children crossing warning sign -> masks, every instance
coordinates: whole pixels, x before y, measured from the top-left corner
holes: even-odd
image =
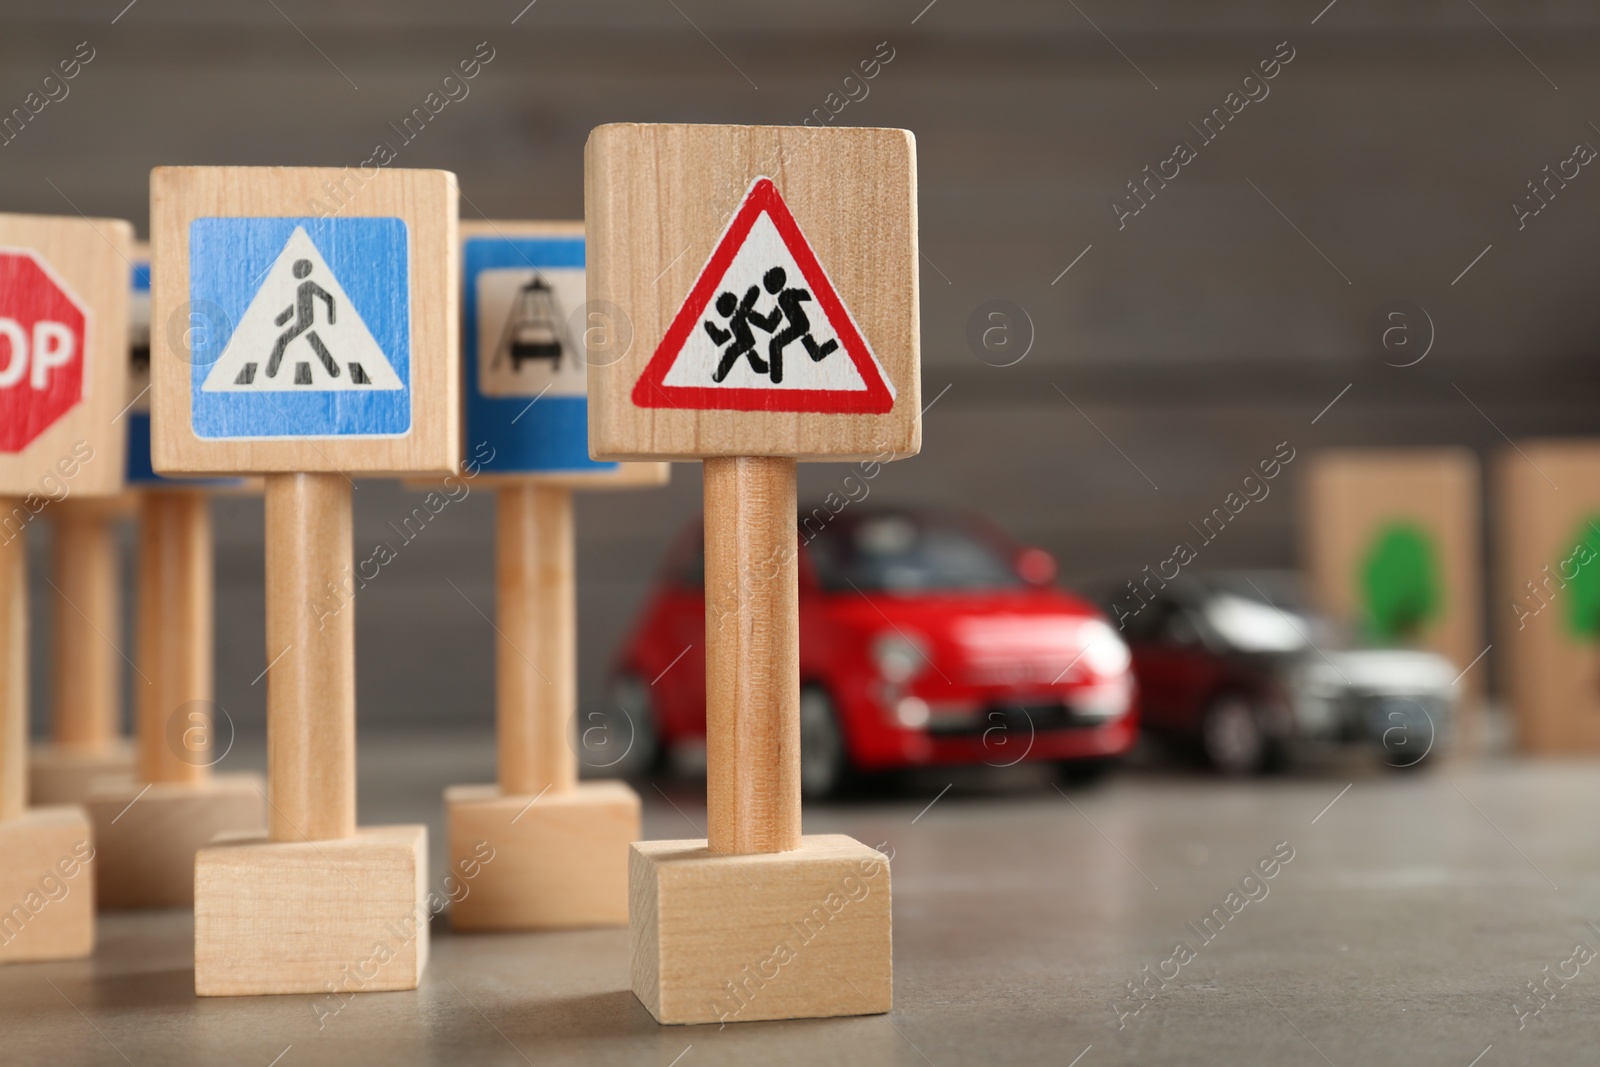
[[[200,218],[191,223],[191,315],[195,325],[192,406],[194,432],[203,438],[401,435],[410,427],[408,271],[406,225],[400,218]]]
[[[893,386],[770,178],[756,178],[633,390],[633,402],[641,407],[750,411],[878,414],[892,410],[896,396]]]

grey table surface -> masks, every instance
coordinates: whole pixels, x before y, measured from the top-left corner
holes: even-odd
[[[1600,885],[1591,848],[1600,766],[1592,761],[1459,760],[1417,774],[1386,772],[1359,759],[1332,759],[1282,778],[1231,783],[1173,764],[1136,768],[1094,788],[1064,790],[1028,769],[960,776],[934,772],[843,804],[808,808],[807,832],[844,832],[893,849],[895,1008],[887,1017],[661,1028],[628,991],[628,934],[621,928],[552,934],[454,936],[436,922],[431,962],[418,991],[357,995],[336,1012],[309,996],[197,1000],[192,994],[192,918],[185,912],[105,915],[92,960],[0,968],[0,1063],[45,1064],[631,1064],[686,1067],[747,1063],[912,1064],[1442,1064],[1592,1063],[1600,977],[1570,962],[1577,943],[1600,948]],[[362,738],[362,822],[428,821],[436,875],[442,875],[439,790],[447,783],[488,780],[493,763],[490,737],[420,735]],[[704,824],[703,792],[691,778],[643,785],[647,837],[689,836]],[[1206,942],[1195,929],[1273,848],[1294,854],[1270,881],[1245,883],[1251,898]],[[260,763],[260,748],[243,741],[228,762],[236,770]],[[1141,1002],[1125,986],[1174,967]],[[1535,1000],[1527,985],[1560,973],[1544,1000]],[[1193,952],[1183,965],[1167,964],[1180,940]]]

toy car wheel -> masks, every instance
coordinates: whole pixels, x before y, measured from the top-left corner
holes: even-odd
[[[821,688],[809,686],[802,689],[799,709],[801,744],[801,778],[802,796],[807,799],[819,799],[837,794],[846,782],[850,768],[846,745],[831,698]]]
[[[1259,773],[1267,765],[1269,754],[1269,741],[1260,715],[1252,703],[1240,696],[1225,696],[1214,703],[1206,713],[1201,726],[1201,745],[1207,760],[1221,773],[1231,776],[1245,776]]]
[[[578,732],[579,761],[581,766],[601,777],[637,778],[657,769],[661,757],[654,721],[654,712],[647,685],[635,675],[624,673],[616,676],[608,688],[607,699],[598,706],[585,708]]]

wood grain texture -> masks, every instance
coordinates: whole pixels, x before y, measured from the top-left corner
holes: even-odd
[[[89,824],[82,809],[75,806],[35,807],[19,817],[0,821],[0,917],[0,963],[72,959],[88,956],[94,947],[95,855]]]
[[[138,538],[137,608],[138,634],[135,694],[141,781],[153,783],[200,782],[209,775],[214,693],[213,676],[214,626],[213,542],[209,498],[201,491],[163,488],[141,493]]]
[[[1514,716],[1519,747],[1528,753],[1547,754],[1600,752],[1600,639],[1573,630],[1577,595],[1571,579],[1594,586],[1600,553],[1579,551],[1579,542],[1600,543],[1593,526],[1600,526],[1600,441],[1576,439],[1519,442],[1496,457],[1495,490],[1498,551],[1495,594],[1490,602],[1491,632],[1504,655],[1505,695]]]
[[[101,910],[191,907],[194,901],[196,852],[221,834],[260,834],[266,829],[265,781],[257,774],[229,774],[192,781],[159,782],[102,789],[91,794],[84,803],[93,827],[97,902]]]
[[[199,996],[354,993],[416,988],[428,957],[427,831],[423,825],[366,828],[345,840],[292,843],[267,841],[257,836],[222,839],[198,851],[195,866],[195,989]]]
[[[1314,458],[1303,498],[1302,549],[1317,605],[1332,617],[1355,628],[1363,622],[1362,572],[1376,536],[1393,523],[1403,523],[1421,530],[1438,549],[1441,587],[1440,613],[1417,637],[1418,645],[1446,656],[1462,671],[1484,650],[1480,541],[1481,471],[1476,455],[1467,449],[1356,449],[1321,452]],[[1463,676],[1466,741],[1470,745],[1480,732],[1478,702],[1487,670],[1474,669]]]
[[[74,500],[63,501],[53,518],[51,659],[53,679],[51,734],[57,744],[93,749],[107,748],[121,733],[122,705],[121,667],[123,662],[116,643],[122,638],[120,548],[114,522],[100,514],[73,508]]]
[[[316,215],[315,205],[328,197],[323,183],[352,183],[350,172],[332,169],[264,167],[163,167],[151,174],[153,463],[158,472],[218,474],[340,471],[398,475],[454,471],[460,462],[459,265],[455,176],[443,171],[383,169],[349,197],[338,217],[398,217],[407,223],[409,251],[412,419],[410,431],[397,437],[354,438],[333,436],[244,440],[203,439],[194,434],[191,418],[191,367],[185,331],[165,326],[188,315],[190,223],[201,217],[295,217]]]
[[[121,559],[116,520],[95,507],[80,507],[71,497],[45,512],[52,518],[52,676],[51,737],[58,745],[94,750],[107,750],[122,733],[122,657],[118,647],[121,640]]]
[[[677,1024],[839,1016],[884,1013],[893,1006],[890,870],[886,856],[844,835],[807,835],[796,850],[777,854],[730,856],[709,851],[704,840],[642,841],[632,845],[629,861],[630,923],[633,992],[660,1023]]]
[[[451,903],[450,921],[454,930],[531,930],[620,925],[628,922],[628,849],[641,835],[639,796],[620,781],[583,782],[567,792],[509,796],[494,786],[454,786],[444,791],[451,875],[464,884],[465,895]],[[473,861],[487,855],[493,855],[470,880],[463,875]]]
[[[790,458],[748,457],[704,461],[708,835],[713,852],[742,854],[793,850],[800,845],[798,551],[796,533],[796,462]]]
[[[915,144],[909,131],[887,129],[613,124],[592,131],[585,154],[585,209],[588,232],[588,299],[592,306],[608,301],[631,326],[632,344],[616,362],[590,365],[590,452],[598,459],[690,458],[723,455],[763,455],[834,459],[913,455],[921,443]],[[810,414],[642,408],[633,405],[632,391],[755,178],[770,176],[897,393],[888,414]]]
[[[667,484],[670,476],[670,464],[663,462],[621,463],[610,470],[512,474],[483,471],[477,477],[489,484],[525,479],[582,489],[641,488]],[[514,239],[520,237],[584,237],[584,224],[580,221],[536,221],[464,219],[460,223],[460,236],[464,248],[467,241],[474,238]],[[539,413],[536,407],[529,410],[525,419],[536,421]],[[463,349],[463,360],[476,359],[478,354]],[[463,284],[470,284],[463,268]],[[584,337],[575,337],[574,341],[582,345]],[[595,337],[603,340],[606,335],[596,332]],[[574,309],[564,309],[570,315]],[[469,449],[475,442],[468,441]]]
[[[318,841],[347,838],[355,832],[355,687],[353,591],[335,612],[324,610],[331,591],[349,586],[352,572],[351,483],[341,474],[281,474],[267,476],[265,501],[268,767],[271,839],[275,842]]]
[[[0,822],[19,818],[24,812],[28,795],[27,769],[29,677],[26,538],[24,534],[0,529]],[[18,502],[0,496],[0,509],[8,510]]]
[[[137,780],[137,749],[130,738],[117,738],[103,749],[87,750],[78,747],[58,746],[51,742],[36,742],[30,745],[28,755],[29,803],[35,806],[81,804],[93,792],[106,787],[130,784]]]
[[[571,490],[535,483],[519,485],[507,483],[498,488],[496,546],[498,640],[496,648],[499,785],[507,794],[528,796],[571,791],[577,782],[576,752],[573,735],[577,700],[575,551]]]
[[[113,219],[0,214],[0,249],[33,251],[85,309],[88,322],[82,399],[19,452],[0,454],[0,495],[63,499],[67,496],[90,497],[120,494],[125,478],[126,428],[117,418],[126,402],[128,310],[133,229],[128,222]]]

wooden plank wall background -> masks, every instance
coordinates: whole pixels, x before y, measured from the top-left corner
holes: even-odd
[[[0,149],[0,201],[6,210],[124,215],[146,231],[148,168],[181,163],[358,165],[386,140],[398,166],[447,167],[460,175],[464,217],[580,217],[582,145],[590,127],[611,120],[794,122],[854,94],[832,122],[910,127],[919,139],[926,428],[924,456],[885,470],[871,485],[871,501],[951,504],[978,509],[1060,557],[1068,583],[1129,577],[1160,558],[1283,441],[1301,456],[1330,445],[1461,444],[1488,454],[1509,436],[1595,433],[1595,238],[1600,229],[1600,168],[1586,166],[1521,225],[1513,204],[1581,143],[1600,147],[1600,10],[1580,0],[1380,3],[1367,0],[1202,3],[1150,0],[745,3],[732,0],[568,0],[208,3],[198,0],[98,0],[68,7],[9,3],[0,8],[0,114],[7,113],[86,40],[94,59]],[[365,723],[490,721],[492,501],[477,491],[436,518],[362,594],[358,619],[360,718]],[[699,471],[680,465],[669,490],[585,496],[579,503],[582,688],[592,698],[668,539],[698,512]],[[264,705],[260,502],[218,503],[218,700],[242,729],[259,729]],[[1297,462],[1202,552],[1203,565],[1293,564],[1296,486],[1306,467]],[[1010,300],[1032,320],[1033,347],[1019,364],[993,367],[968,344],[969,319],[988,300]],[[419,498],[376,482],[357,492],[357,556],[393,531]],[[493,59],[407,143],[394,128],[482,44]],[[1112,204],[1182,141],[1196,156],[1121,223]],[[1274,54],[1293,56],[1209,142],[1194,127],[1260,84],[1243,79]],[[1412,348],[1384,350],[1373,322],[1393,301],[1408,301]],[[846,471],[817,466],[802,472],[802,497],[819,500]],[[862,61],[893,54],[864,85],[843,80]]]

